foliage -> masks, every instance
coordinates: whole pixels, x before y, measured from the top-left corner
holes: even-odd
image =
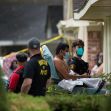
[[[50,111],[49,107],[46,101],[45,101],[44,97],[34,97],[26,95],[23,95],[23,96],[19,94],[17,94],[9,93],[8,96],[8,98],[10,106],[10,111]]]
[[[107,111],[107,108],[109,108],[107,104],[107,102],[111,102],[107,100],[109,99],[110,101],[111,99],[108,98],[111,96],[97,95],[70,95],[66,94],[60,95],[53,95],[55,96],[48,95],[45,97],[32,97],[27,95],[23,96],[22,97],[19,93],[18,95],[16,94],[10,93],[9,92],[8,97],[10,104],[10,111]]]
[[[71,93],[64,90],[62,90],[58,87],[55,85],[51,85],[53,86],[50,86],[47,92],[47,93],[46,97],[34,97],[26,95],[23,96],[19,94],[8,93],[8,99],[10,107],[10,111],[108,111],[110,108],[111,99],[110,95],[96,95],[78,94],[71,94]],[[5,104],[6,101],[2,104],[2,105]],[[0,111],[4,111],[6,110],[1,110],[0,108]],[[1,106],[1,102],[0,105]]]
[[[104,106],[103,108],[103,105],[106,101],[106,97],[104,96],[95,95],[97,96],[92,95],[94,96],[88,95],[66,95],[68,96],[64,95],[60,95],[58,96],[54,96],[56,97],[52,96],[54,97],[47,96],[47,101],[50,106],[51,110],[54,111],[106,111],[105,108]]]
[[[4,85],[2,79],[3,72],[2,71],[0,66],[0,111],[8,111],[7,101],[6,97],[6,93],[4,87]]]

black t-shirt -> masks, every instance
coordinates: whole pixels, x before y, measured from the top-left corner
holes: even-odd
[[[76,73],[81,75],[85,73],[88,73],[88,67],[89,67],[88,63],[83,60],[76,57],[73,57],[71,62],[70,65],[72,70]]]
[[[45,95],[46,87],[46,83],[47,81],[50,77],[50,68],[48,62],[42,58],[43,57],[39,54],[38,54],[36,55],[35,55],[32,57],[31,58],[27,63],[24,70],[24,78],[31,78],[32,80],[31,89],[30,87],[29,94],[30,94],[34,96],[43,96]]]

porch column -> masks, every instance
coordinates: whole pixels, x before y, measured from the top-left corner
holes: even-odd
[[[106,17],[104,21],[104,33],[103,44],[104,42],[103,48],[104,48],[103,52],[104,62],[104,66],[103,71],[106,73],[110,73],[111,71],[111,15],[110,17]]]
[[[64,20],[66,20],[72,18],[73,18],[73,0],[63,0],[63,7],[64,5],[63,10],[63,14],[64,12],[63,16],[64,14]]]

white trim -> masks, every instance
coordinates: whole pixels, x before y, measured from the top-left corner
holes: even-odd
[[[27,43],[27,41],[16,41],[18,42],[12,41],[0,41],[0,46],[6,46],[19,45],[26,45]]]
[[[12,42],[14,41],[0,41],[0,46],[7,46],[15,44]]]
[[[100,0],[89,0],[82,10],[78,13],[74,13],[74,19],[79,19],[83,16],[85,15],[85,14],[92,5],[98,1]]]

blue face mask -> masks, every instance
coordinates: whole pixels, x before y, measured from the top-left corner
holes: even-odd
[[[68,53],[67,51],[64,57],[64,59],[68,60],[70,57],[69,51]]]
[[[84,52],[84,49],[82,48],[78,48],[76,52],[76,53],[78,57],[82,57]]]

